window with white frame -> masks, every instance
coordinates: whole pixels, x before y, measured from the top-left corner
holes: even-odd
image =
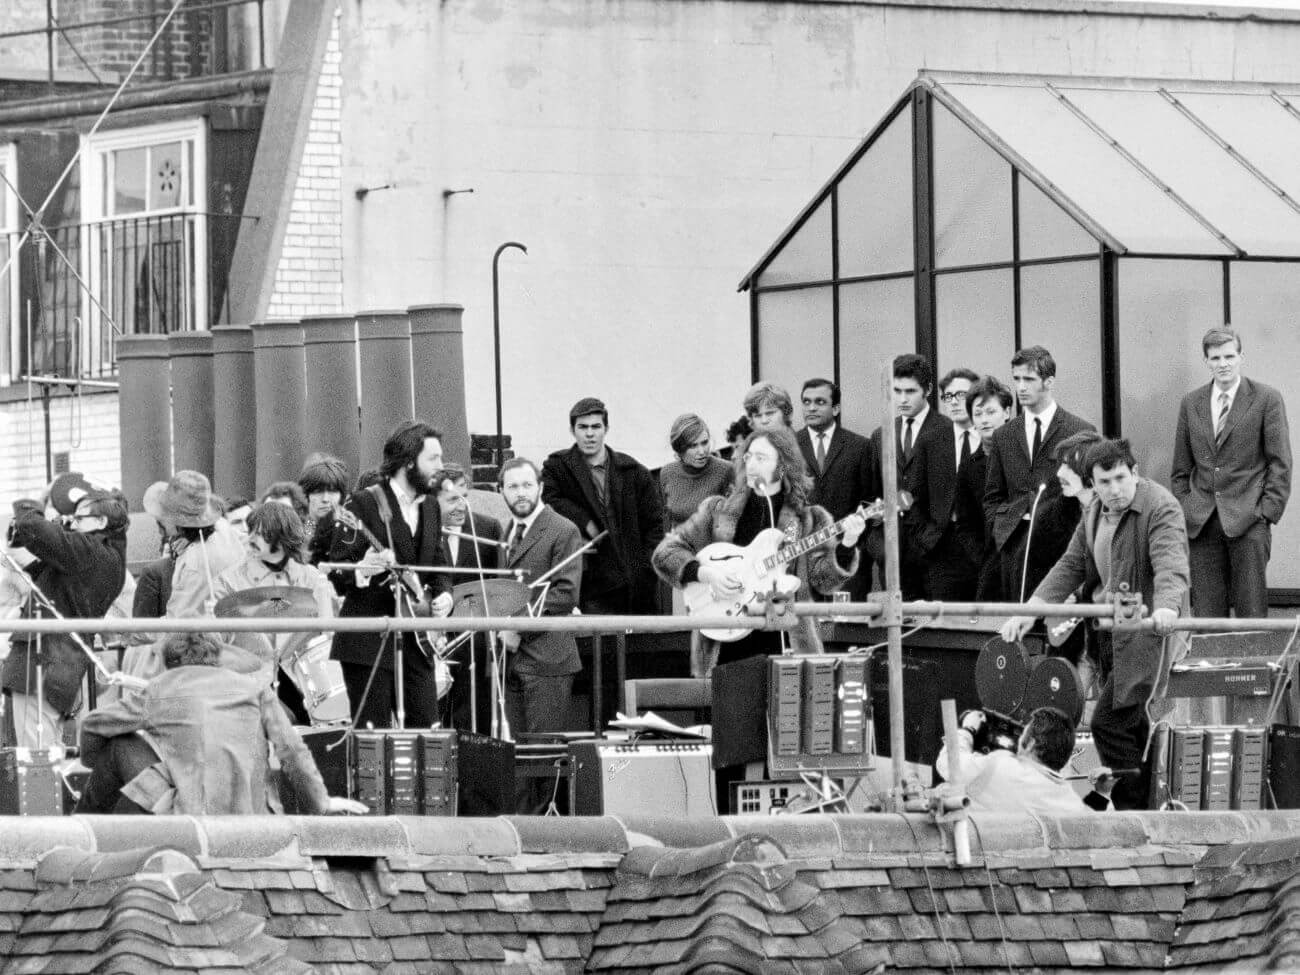
[[[11,143],[0,145],[0,190],[0,283],[0,386],[9,385],[19,358],[20,331],[17,326],[19,303],[19,264],[15,254],[20,234],[19,199],[11,187],[17,187],[16,147]]]
[[[81,303],[83,327],[80,341],[83,373],[113,372],[113,334],[165,334],[208,327],[207,294],[206,143],[203,119],[98,133],[83,147],[82,174],[84,193],[82,245],[80,263],[87,291]]]

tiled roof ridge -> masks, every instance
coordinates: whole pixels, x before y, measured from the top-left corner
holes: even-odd
[[[394,858],[436,856],[510,857],[527,854],[624,854],[647,838],[666,847],[692,848],[749,834],[761,835],[781,847],[788,858],[921,855],[951,856],[951,842],[928,816],[913,814],[867,814],[863,815],[679,818],[650,816],[445,818],[401,817],[137,817],[83,816],[9,819],[0,834],[0,865],[31,866],[55,846],[99,852],[165,847],[191,857],[202,866],[271,858],[309,870],[313,858],[337,856]],[[1140,847],[1205,849],[1300,834],[1300,812],[1107,813],[1061,818],[972,814],[972,842],[976,853],[1004,855],[1026,851],[1129,850]]]
[[[190,855],[162,846],[100,851],[60,846],[43,854],[33,869],[33,892],[0,960],[0,973],[95,971],[99,972],[194,971],[272,973],[291,975],[312,970],[290,956],[288,943],[265,932],[265,919],[245,912],[241,896],[223,889]]]

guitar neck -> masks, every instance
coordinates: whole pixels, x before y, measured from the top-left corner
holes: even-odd
[[[783,547],[762,562],[762,572],[767,572],[782,566],[843,533],[846,519],[842,519]]]

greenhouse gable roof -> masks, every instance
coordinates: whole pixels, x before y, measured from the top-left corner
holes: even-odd
[[[903,99],[924,88],[1111,250],[1122,255],[1300,258],[1300,171],[1293,162],[1300,157],[1300,86],[1252,82],[1223,82],[923,71]],[[874,129],[739,284],[745,291],[845,172],[851,169],[883,127]]]

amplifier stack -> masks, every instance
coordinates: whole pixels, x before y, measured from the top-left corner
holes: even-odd
[[[1201,726],[1173,727],[1162,725],[1156,729],[1151,742],[1152,779],[1151,807],[1157,809],[1168,806],[1193,810],[1258,810],[1265,807],[1265,784],[1268,769],[1267,734],[1262,727]]]
[[[480,816],[512,813],[515,799],[515,751],[513,743],[485,736],[451,730],[398,731],[386,729],[354,732],[351,748],[352,795],[378,815]]]
[[[796,777],[807,772],[847,775],[864,773],[872,768],[873,727],[868,680],[868,659],[862,655],[777,656],[770,660],[768,699],[768,770],[772,778]]]

